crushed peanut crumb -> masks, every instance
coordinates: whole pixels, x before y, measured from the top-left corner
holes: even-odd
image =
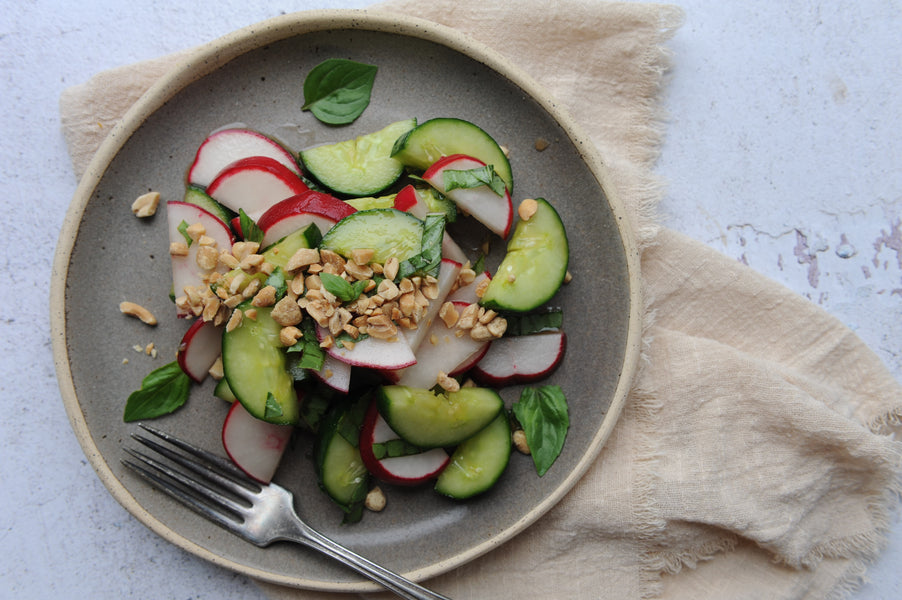
[[[135,216],[142,218],[152,217],[156,212],[160,201],[160,192],[151,191],[140,196],[132,204],[131,209]]]

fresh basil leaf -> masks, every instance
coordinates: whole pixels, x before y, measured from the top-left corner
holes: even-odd
[[[351,123],[360,116],[369,104],[377,70],[376,66],[345,59],[328,59],[312,69],[305,79],[303,88],[304,98],[303,111],[310,110],[317,119],[327,124],[340,125]]]
[[[301,359],[292,362],[296,368],[310,369],[316,371],[322,370],[325,359],[325,354],[318,341],[313,323],[311,319],[308,318],[303,320],[300,326],[303,335],[295,344],[287,349],[287,353],[301,353]]]
[[[446,192],[457,188],[467,189],[488,186],[497,196],[504,196],[506,188],[504,181],[497,174],[492,165],[485,165],[485,166],[473,169],[459,170],[447,169],[443,171],[443,182]]]
[[[546,312],[541,312],[522,314],[514,314],[506,315],[507,323],[507,328],[504,335],[515,336],[530,335],[543,332],[560,330],[562,326],[563,312],[559,309],[548,308]]]
[[[425,219],[424,231],[421,243],[421,252],[401,262],[396,280],[400,280],[415,274],[424,276],[429,275],[437,278],[442,260],[442,243],[445,227],[445,214],[428,214]]]
[[[472,267],[473,270],[478,274],[484,272],[485,268],[486,255],[481,253]]]
[[[325,289],[336,297],[344,302],[351,302],[357,299],[361,295],[369,282],[362,280],[351,283],[339,276],[324,272],[320,274],[320,279]]]
[[[355,448],[359,447],[360,430],[364,421],[368,406],[368,401],[365,397],[356,400],[347,407],[340,418],[336,431],[343,438]]]
[[[309,387],[305,390],[303,402],[300,405],[300,417],[301,421],[311,432],[316,433],[325,414],[331,405],[332,397],[328,393],[324,393],[322,389],[315,387]]]
[[[341,348],[345,347],[345,343],[348,342],[352,344],[355,344],[371,336],[364,333],[358,333],[358,336],[355,338],[348,333],[343,331],[334,337],[333,341],[337,347]]]
[[[123,420],[127,422],[154,418],[171,413],[181,407],[187,401],[189,394],[191,381],[175,361],[150,372],[143,380],[140,389],[130,394],[127,400],[124,411]]]
[[[276,301],[280,300],[287,293],[288,285],[284,272],[281,267],[275,267],[272,273],[268,276],[263,285],[263,287],[268,286],[274,287],[276,291]]]
[[[560,387],[555,385],[547,385],[536,388],[527,388],[522,391],[519,401],[514,403],[512,407],[513,412],[523,428],[538,475],[543,476],[556,460],[562,449],[569,427],[569,418],[566,398]]]
[[[239,208],[239,220],[242,236],[245,241],[260,243],[262,243],[264,235],[263,231],[259,228],[255,222],[243,209]]]
[[[189,225],[185,220],[182,220],[177,227],[177,230],[182,234],[186,241],[186,244],[190,247],[193,242],[193,240],[187,232]]]
[[[309,370],[302,365],[304,354],[299,351],[291,351],[296,345],[288,348],[286,358],[286,369],[296,384],[307,381],[310,377]]]
[[[264,418],[277,418],[283,416],[283,411],[281,406],[272,392],[268,392],[264,409]]]

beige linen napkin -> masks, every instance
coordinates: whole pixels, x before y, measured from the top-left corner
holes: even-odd
[[[678,233],[656,227],[651,214],[662,190],[652,171],[662,132],[658,96],[669,61],[663,45],[682,19],[679,9],[662,5],[537,0],[499,5],[471,0],[417,2],[397,0],[376,7],[427,18],[462,30],[506,55],[545,86],[571,111],[598,147],[640,235],[645,293],[650,303],[644,366],[621,418],[597,462],[564,500],[532,527],[497,550],[433,581],[429,585],[454,598],[561,598],[786,599],[843,597],[861,581],[867,563],[879,552],[899,486],[900,444],[889,437],[902,418],[902,389],[876,357],[847,328],[813,304],[743,266]],[[175,61],[174,56],[108,72],[65,92],[61,100],[62,121],[77,173],[81,173],[109,126]],[[260,584],[273,599],[317,598],[323,595]]]

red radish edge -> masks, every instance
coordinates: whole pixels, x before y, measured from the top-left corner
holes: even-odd
[[[462,154],[453,154],[441,158],[434,163],[423,173],[422,178],[441,192],[449,196],[458,205],[492,231],[503,238],[507,238],[513,223],[513,205],[509,193],[505,187],[504,199],[498,197],[502,202],[506,200],[506,213],[504,226],[481,219],[474,209],[484,204],[465,206],[455,196],[456,189],[449,193],[444,190],[444,185],[439,185],[439,181],[434,181],[442,170],[459,161],[469,163],[470,165],[460,165],[463,169],[476,168],[471,165],[486,166],[484,162],[474,157]],[[471,191],[461,189],[461,193]]]
[[[366,338],[356,343],[353,350],[338,347],[334,344],[326,349],[327,354],[352,366],[371,368],[378,370],[391,370],[409,367],[416,362],[413,352],[401,336],[395,341],[389,341],[371,337]],[[317,338],[321,343],[329,334],[328,330],[318,325],[317,330]],[[393,361],[384,360],[394,349],[398,349],[400,353]]]
[[[270,483],[294,429],[293,425],[279,425],[265,422],[252,416],[237,400],[232,405],[224,421],[221,435],[223,447],[231,460],[250,477],[263,483]]]
[[[225,168],[210,184],[205,190],[208,195],[227,208],[236,212],[243,210],[256,221],[267,209],[280,201],[309,189],[302,179],[278,161],[262,156],[242,159]]]
[[[201,383],[206,377],[210,369],[220,355],[222,336],[220,330],[211,322],[196,319],[185,333],[178,347],[177,356],[177,361],[181,369],[197,383]]]
[[[400,457],[377,459],[373,452],[373,444],[399,438],[390,428],[378,411],[375,400],[369,407],[361,431],[359,445],[360,455],[365,466],[372,475],[385,482],[402,486],[416,486],[437,477],[450,461],[450,456],[440,447],[417,454]],[[382,439],[385,434],[394,436]]]
[[[419,203],[419,197],[413,185],[407,185],[398,192],[395,198],[393,207],[398,210],[405,212],[407,212]]]
[[[521,336],[513,336],[494,341],[486,354],[472,370],[471,375],[483,385],[498,387],[531,382],[545,378],[553,372],[562,361],[566,348],[566,336],[563,331],[557,331]]]
[[[256,131],[239,128],[229,128],[217,131],[207,136],[198,148],[193,161],[187,172],[188,183],[206,187],[214,180],[220,171],[235,161],[248,156],[259,155],[268,155],[278,161],[298,175],[302,174],[300,168],[291,153],[274,140]],[[228,138],[243,138],[249,139],[251,148],[246,146],[241,150],[235,150],[241,146],[233,144],[229,151],[215,147],[219,144],[229,142]],[[215,155],[222,152],[221,156]]]

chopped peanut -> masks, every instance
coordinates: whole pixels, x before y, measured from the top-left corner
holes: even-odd
[[[531,451],[528,445],[525,433],[522,429],[518,429],[513,432],[512,437],[513,444],[516,449],[521,453],[525,455],[530,455]]]
[[[441,387],[446,391],[453,392],[460,390],[460,385],[458,381],[450,376],[443,372],[439,372],[437,379],[437,384]]]
[[[169,252],[171,256],[187,256],[189,252],[189,249],[187,244],[183,242],[171,242]]]
[[[386,505],[386,498],[382,490],[377,486],[368,492],[365,498],[364,504],[367,509],[374,512],[382,511]]]
[[[149,192],[138,197],[133,203],[131,207],[132,212],[139,218],[146,218],[154,215],[158,207],[160,200],[160,192]]]
[[[294,346],[303,335],[299,328],[292,326],[285,326],[280,331],[280,341],[283,346],[289,347]]]
[[[125,301],[120,303],[120,311],[124,314],[137,318],[147,325],[157,325],[157,318],[146,308],[133,302]]]

